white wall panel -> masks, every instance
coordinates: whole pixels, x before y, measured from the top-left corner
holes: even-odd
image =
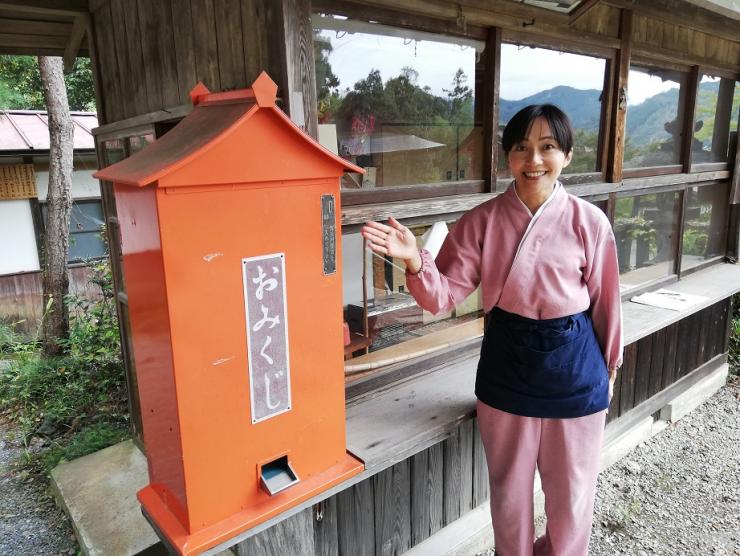
[[[34,229],[30,204],[29,200],[12,200],[10,201],[0,201],[0,275],[28,271],[35,271],[40,269]]]

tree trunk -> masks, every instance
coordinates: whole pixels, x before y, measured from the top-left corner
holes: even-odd
[[[38,59],[48,114],[48,124],[50,136],[49,171],[49,182],[47,200],[47,218],[44,241],[43,258],[43,289],[44,311],[42,334],[43,351],[47,355],[59,354],[60,348],[57,340],[66,336],[68,328],[68,316],[64,298],[68,292],[69,282],[67,264],[69,237],[69,224],[72,205],[71,196],[73,145],[73,126],[69,111],[68,101],[63,74],[63,63],[60,57],[40,57]]]

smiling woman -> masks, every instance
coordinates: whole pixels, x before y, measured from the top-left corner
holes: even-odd
[[[464,214],[435,257],[417,247],[413,232],[393,218],[388,223],[368,222],[361,233],[377,255],[397,257],[405,262],[407,285],[417,304],[433,314],[446,313],[480,286],[484,311],[488,314],[476,376],[477,420],[485,450],[491,486],[491,511],[497,551],[508,554],[531,554],[534,529],[532,517],[534,470],[537,465],[547,498],[547,532],[534,543],[536,552],[587,554],[605,413],[610,401],[617,370],[622,360],[622,326],[616,246],[608,219],[595,207],[567,193],[557,179],[572,158],[573,130],[567,116],[557,107],[548,104],[527,106],[515,114],[506,126],[501,140],[515,182],[502,194]],[[541,248],[545,241],[558,245],[556,249]]]
[[[576,174],[596,172],[600,169],[599,156],[603,94],[606,59],[543,48],[523,47],[511,44],[503,44],[501,48],[501,82],[499,127],[506,125],[515,112],[529,104],[547,102],[556,105],[570,116],[574,129],[574,143],[575,156],[573,164],[563,169],[565,174]],[[499,142],[499,177],[510,177],[502,147]]]

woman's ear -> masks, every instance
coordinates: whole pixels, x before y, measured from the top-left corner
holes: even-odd
[[[571,148],[571,150],[566,156],[564,161],[563,168],[567,167],[570,163],[572,159],[573,154],[573,150]]]

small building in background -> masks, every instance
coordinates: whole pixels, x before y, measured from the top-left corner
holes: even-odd
[[[49,172],[49,134],[47,113],[42,111],[10,110],[0,112],[0,321],[14,323],[19,331],[35,332],[43,312],[41,266],[42,268]],[[99,183],[91,175],[97,168],[94,139],[90,131],[98,126],[97,114],[88,112],[71,112],[74,125],[74,147],[72,189],[73,207],[70,220],[70,242],[68,260],[70,267],[70,292],[86,292],[88,287],[85,261],[107,256],[105,243],[100,232],[104,221],[101,203]]]

